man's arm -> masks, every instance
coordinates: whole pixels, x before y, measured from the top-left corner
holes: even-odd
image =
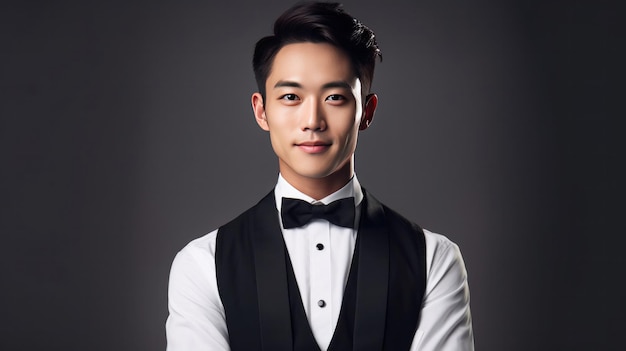
[[[411,350],[430,351],[470,351],[474,349],[471,320],[469,291],[465,266],[458,246],[441,235],[426,232],[427,272],[427,281],[420,319],[420,323],[413,342]]]
[[[214,255],[217,230],[205,236],[193,241],[177,254],[173,262],[170,274],[168,297],[169,316],[166,323],[167,351],[185,351],[208,350],[226,351],[230,350],[223,306],[220,299],[216,280]]]

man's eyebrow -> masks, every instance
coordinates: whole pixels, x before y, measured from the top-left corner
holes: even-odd
[[[291,87],[298,88],[302,88],[302,85],[296,82],[292,81],[288,81],[280,80],[274,86],[274,88],[285,87]]]
[[[347,82],[343,81],[333,81],[335,82],[330,82],[323,85],[322,88],[323,89],[340,88],[350,90],[353,88]]]
[[[349,83],[348,83],[344,81],[332,81],[334,82],[329,82],[324,84],[322,87],[323,90],[327,89],[336,88],[340,88],[344,89],[351,90],[352,88]],[[302,85],[299,83],[294,81],[290,81],[280,80],[274,86],[274,88],[285,87],[302,88]]]

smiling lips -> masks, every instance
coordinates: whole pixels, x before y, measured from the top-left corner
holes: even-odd
[[[331,144],[327,142],[319,141],[306,141],[299,143],[295,144],[298,148],[307,153],[312,154],[316,154],[324,152],[329,148]]]

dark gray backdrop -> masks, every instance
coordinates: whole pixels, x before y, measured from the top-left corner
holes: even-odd
[[[2,2],[0,27],[2,103],[0,107],[1,205],[0,350],[157,350],[165,347],[166,292],[169,266],[176,252],[192,239],[205,234],[250,206],[271,188],[278,173],[267,135],[255,126],[248,99],[255,89],[250,63],[254,41],[270,32],[272,21],[290,1],[105,2],[65,1]],[[594,2],[498,1],[359,1],[345,1],[348,10],[376,31],[384,56],[373,85],[381,100],[373,127],[360,136],[356,165],[360,181],[382,200],[430,230],[446,234],[461,246],[469,274],[476,345],[478,350],[617,350],[624,328],[623,248],[622,202],[617,200],[622,160],[616,139],[616,100],[624,85],[611,82],[618,61],[617,11]]]

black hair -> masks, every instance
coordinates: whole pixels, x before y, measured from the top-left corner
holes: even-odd
[[[256,43],[253,59],[253,68],[259,91],[265,100],[265,84],[270,73],[274,58],[280,49],[287,44],[303,42],[326,43],[333,45],[344,51],[350,59],[356,75],[362,82],[362,90],[364,94],[368,93],[373,79],[376,58],[383,58],[376,41],[374,32],[343,10],[342,5],[338,3],[316,2],[303,2],[292,7],[283,13],[276,21],[274,25],[274,35],[264,37]]]

